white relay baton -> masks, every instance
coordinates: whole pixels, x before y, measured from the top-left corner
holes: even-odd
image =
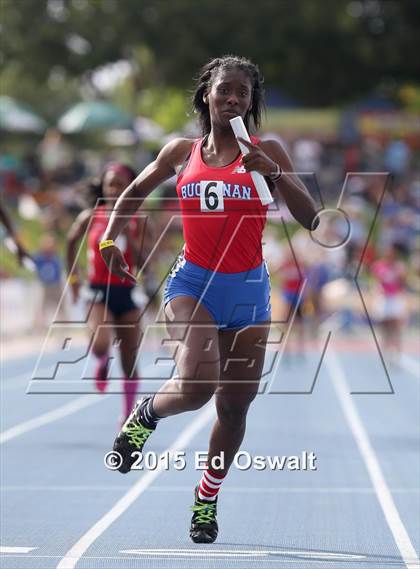
[[[258,172],[252,170],[251,176],[261,201],[262,205],[267,205],[273,202],[273,198],[264,177]],[[249,135],[246,129],[245,125],[241,116],[230,119],[230,122],[236,138],[240,137],[249,142],[251,142]],[[238,142],[241,152],[245,155],[249,153],[249,149],[239,141]]]

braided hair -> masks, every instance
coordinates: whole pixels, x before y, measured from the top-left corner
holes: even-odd
[[[203,95],[206,90],[209,91],[213,81],[217,74],[222,70],[235,68],[240,69],[248,74],[251,81],[252,89],[252,101],[251,108],[246,114],[244,118],[245,127],[249,130],[250,117],[252,116],[255,128],[258,129],[261,124],[261,119],[262,111],[265,110],[263,78],[259,70],[258,66],[245,57],[230,55],[225,55],[222,57],[213,59],[203,66],[196,80],[196,86],[192,98],[193,111],[199,115],[199,121],[203,135],[209,134],[211,127],[210,114],[208,105],[203,100]]]

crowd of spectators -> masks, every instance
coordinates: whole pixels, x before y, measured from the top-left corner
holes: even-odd
[[[266,248],[271,268],[277,269],[284,261],[290,263],[290,246],[298,262],[300,271],[305,278],[310,275],[302,302],[307,302],[303,314],[314,314],[314,318],[322,319],[326,309],[322,299],[324,293],[332,283],[343,278],[351,279],[386,254],[390,247],[397,246],[400,258],[407,270],[404,280],[404,290],[418,292],[418,277],[420,266],[419,220],[420,208],[420,161],[415,149],[402,139],[379,140],[374,138],[366,138],[345,146],[336,141],[325,141],[305,136],[298,136],[287,141],[280,139],[292,157],[296,170],[301,175],[320,208],[340,208],[346,215],[339,215],[324,224],[323,239],[331,243],[343,243],[342,247],[318,247],[315,252],[313,241],[310,245],[299,230],[290,243],[278,229],[272,232],[268,230]],[[117,159],[131,164],[138,172],[154,157],[154,153],[141,147],[111,148],[105,150],[81,150],[55,130],[49,130],[31,151],[17,158],[15,154],[3,153],[0,157],[0,195],[9,210],[17,210],[17,218],[32,219],[39,223],[39,240],[33,253],[42,250],[46,242],[64,237],[76,214],[86,206],[87,188],[107,162]],[[182,235],[179,221],[167,229],[172,210],[177,208],[174,189],[175,179],[171,179],[157,193],[162,202],[157,199],[153,207],[150,242],[156,244],[160,235],[167,230],[168,239],[162,239],[155,258],[157,263],[171,263],[175,250],[182,244]],[[151,292],[159,278],[159,266],[149,269],[147,288]],[[278,204],[279,210],[286,222],[294,223],[282,204]],[[348,323],[354,322],[354,310],[346,310]],[[270,244],[270,239],[280,237],[281,244],[277,247]],[[371,280],[377,278],[372,270],[367,277]],[[58,247],[57,258],[62,253]],[[282,280],[279,273],[279,287]]]

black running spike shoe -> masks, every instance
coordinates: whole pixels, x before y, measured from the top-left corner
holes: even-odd
[[[190,529],[190,538],[196,543],[212,543],[216,540],[218,533],[218,525],[216,520],[217,512],[217,496],[215,501],[209,501],[201,500],[198,495],[198,485],[195,489],[195,503],[191,508],[193,512]]]
[[[149,428],[144,426],[141,421],[142,411],[151,397],[149,396],[143,398],[137,402],[133,410],[123,425],[114,442],[113,450],[119,453],[122,458],[122,462],[118,470],[122,473],[128,473],[134,463],[138,458],[137,453],[132,457],[132,453],[142,452],[144,444],[155,429]]]

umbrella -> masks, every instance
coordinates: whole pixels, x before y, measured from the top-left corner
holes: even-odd
[[[138,142],[138,137],[136,133],[132,130],[128,129],[111,129],[105,133],[104,138],[107,143],[112,146],[132,146]]]
[[[42,132],[46,129],[47,125],[43,118],[42,118],[34,112],[11,97],[7,96],[0,96],[0,129],[3,130],[15,132]]]
[[[134,127],[136,132],[139,136],[141,140],[151,142],[160,142],[165,133],[164,129],[157,123],[151,119],[146,117],[137,117],[135,120]]]
[[[124,129],[132,127],[132,118],[124,111],[110,103],[105,101],[88,101],[78,103],[67,111],[58,121],[58,128],[65,133],[74,133],[92,130],[103,129]]]

